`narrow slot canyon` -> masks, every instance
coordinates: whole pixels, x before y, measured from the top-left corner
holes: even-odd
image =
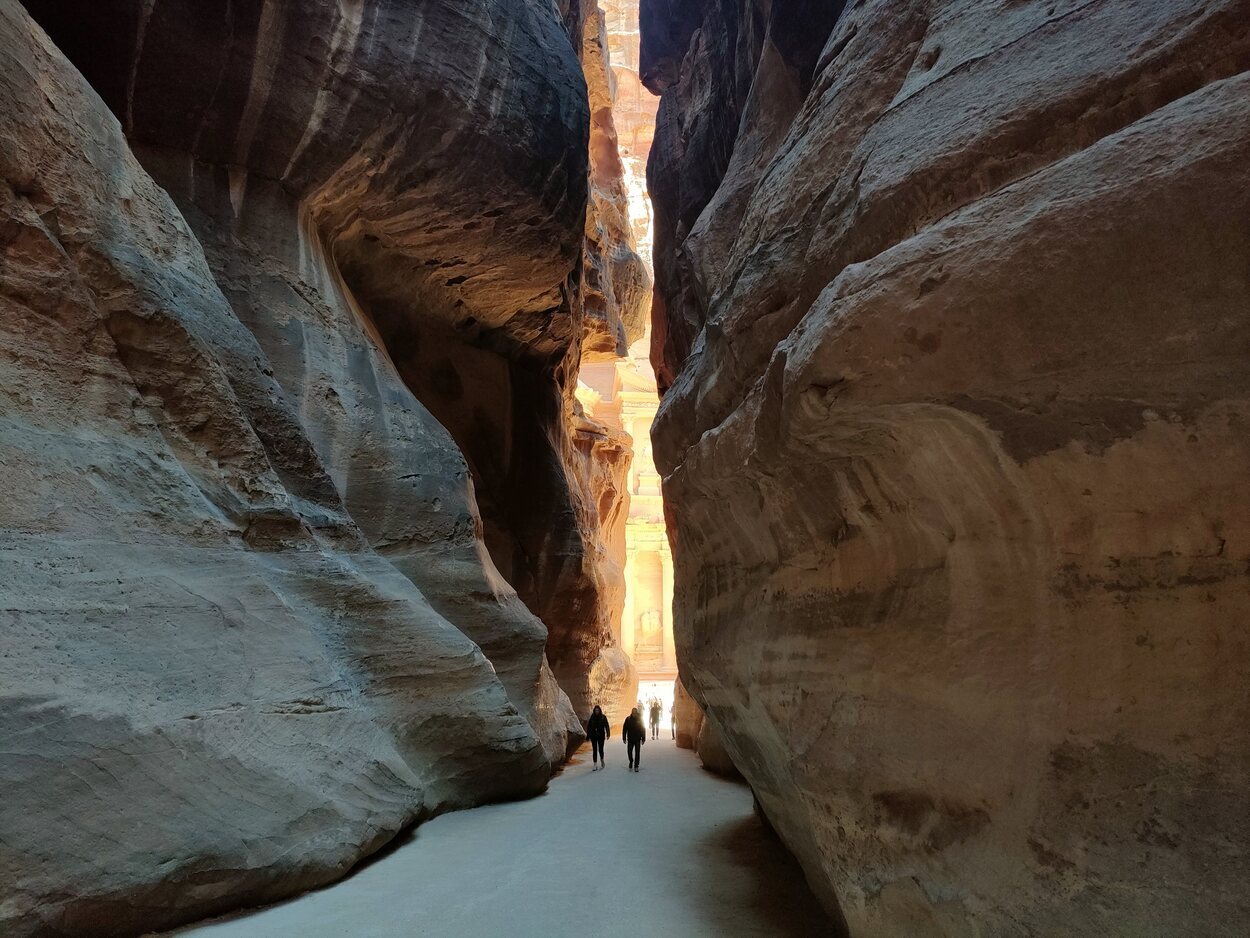
[[[852,938],[1246,938],[1250,923],[1250,0],[0,0],[0,481],[0,936],[823,936]]]

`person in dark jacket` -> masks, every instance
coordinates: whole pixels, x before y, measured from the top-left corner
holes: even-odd
[[[650,710],[649,714],[650,718],[651,738],[654,739],[658,738],[658,732],[662,710],[662,704],[659,698],[653,698],[650,706]]]
[[[604,741],[610,737],[610,725],[600,706],[596,705],[587,723],[587,734],[592,746],[592,756],[594,763],[594,772],[606,767],[606,761],[604,751]]]
[[[646,740],[647,731],[638,708],[634,708],[624,723],[622,733],[627,749],[629,760],[629,769],[635,772],[639,771],[640,755],[641,746]]]

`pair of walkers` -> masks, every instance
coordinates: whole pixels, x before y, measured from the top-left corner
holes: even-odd
[[[622,726],[622,736],[626,744],[630,771],[639,772],[641,746],[645,742],[647,733],[639,710],[635,707]],[[606,767],[604,743],[610,736],[610,725],[600,706],[596,705],[587,725],[587,733],[592,745],[593,772]]]

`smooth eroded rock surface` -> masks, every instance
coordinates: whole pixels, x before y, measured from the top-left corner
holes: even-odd
[[[585,76],[603,73],[591,52],[595,4],[583,2],[561,19],[541,3],[507,0],[472,5],[381,0],[347,6],[313,0],[255,8],[177,0],[156,6],[125,0],[106,0],[87,9],[61,0],[29,0],[27,5],[112,108],[146,168],[170,191],[202,241],[224,292],[275,363],[284,387],[301,399],[301,418],[368,536],[450,614],[452,605],[520,697],[533,694],[544,642],[554,671],[582,709],[589,666],[603,642],[604,595],[596,519],[577,465],[572,392],[580,356],[605,329],[624,338],[638,328],[646,276],[619,220],[610,222],[613,138],[592,135]],[[434,450],[452,447],[438,467],[422,465]],[[553,752],[563,748],[558,729],[544,732]],[[611,127],[610,107],[597,121]]]
[[[643,5],[643,75],[663,96],[650,170],[657,220],[656,369],[668,386],[655,433],[676,552],[677,639],[684,682],[722,730],[725,747],[830,908],[840,908],[855,936],[1028,935],[1241,936],[1250,918],[1250,733],[1250,503],[1245,490],[1250,408],[1250,6],[1243,2],[962,3],[883,0],[858,4],[834,20],[837,5],[720,4],[657,0]]]
[[[587,90],[576,48],[554,6],[527,2],[226,3],[0,1],[0,79],[5,105],[0,157],[3,410],[0,469],[11,495],[0,509],[0,738],[7,756],[0,763],[0,932],[110,935],[149,929],[244,903],[266,901],[336,878],[406,825],[444,809],[539,792],[582,731],[557,671],[584,694],[609,613],[592,474],[621,454],[577,440],[571,391],[586,327],[580,288],[589,166]]]

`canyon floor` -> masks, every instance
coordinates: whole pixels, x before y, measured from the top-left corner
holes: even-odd
[[[283,936],[573,936],[770,936],[782,938],[831,934],[831,926],[805,884],[799,868],[754,814],[750,789],[704,771],[695,757],[663,737],[644,745],[642,772],[628,773],[623,745],[615,737],[607,745],[608,769],[593,773],[588,748],[583,748],[540,798],[448,814],[418,827],[408,838],[340,883],[261,910],[182,929],[175,934],[200,938],[279,938]]]

